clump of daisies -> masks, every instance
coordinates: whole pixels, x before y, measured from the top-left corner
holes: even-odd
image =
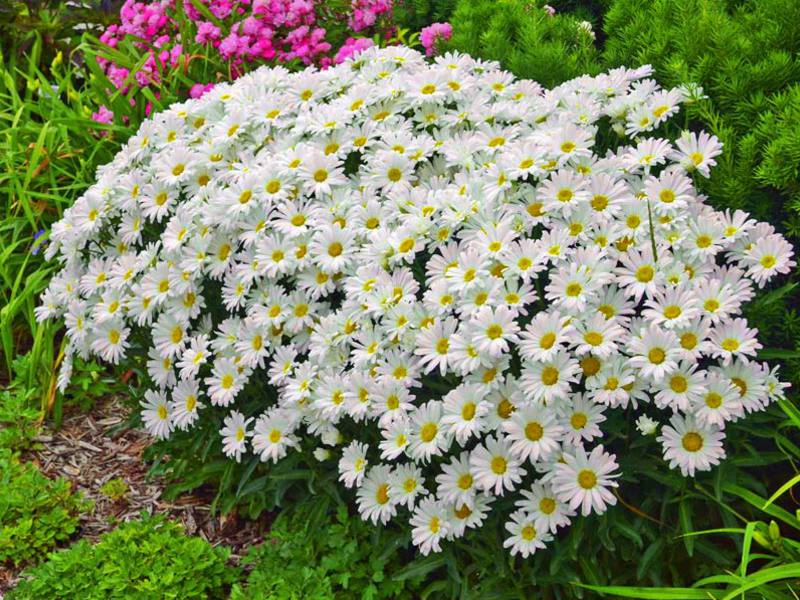
[[[658,88],[647,67],[576,79],[549,91],[469,56],[449,53],[430,62],[406,47],[370,49],[334,68],[290,74],[285,68],[263,68],[146,121],[53,230],[48,252],[64,265],[43,296],[39,318],[64,318],[69,342],[58,385],[67,386],[74,354],[118,363],[133,352],[146,354],[150,382],[143,401],[143,423],[162,440],[218,415],[222,449],[228,457],[276,461],[304,447],[339,470],[342,485],[353,489],[362,518],[383,523],[395,518],[409,522],[414,543],[426,554],[482,525],[498,497],[517,499],[514,512],[506,511],[507,548],[525,558],[543,547],[578,514],[602,513],[614,503],[619,467],[602,430],[610,410],[630,408],[643,435],[656,434],[668,464],[689,477],[722,461],[726,426],[785,394],[774,370],[754,359],[761,345],[740,311],[757,289],[794,266],[792,248],[772,227],[738,211],[715,212],[695,190],[694,178],[707,176],[722,148],[715,136],[688,132],[674,142],[658,136],[659,126],[680,110],[682,92]],[[249,381],[264,392],[259,413],[246,413],[242,391]],[[598,140],[616,136],[618,141],[601,149]]]

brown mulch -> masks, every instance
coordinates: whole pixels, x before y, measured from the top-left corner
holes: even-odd
[[[161,497],[166,485],[162,479],[147,476],[148,467],[141,458],[151,439],[144,431],[119,427],[127,420],[128,410],[115,396],[97,401],[89,413],[77,411],[65,416],[61,428],[57,430],[45,429],[37,439],[39,448],[23,454],[22,460],[31,461],[49,478],[64,477],[72,483],[73,490],[95,503],[93,509],[80,517],[79,530],[72,543],[83,537],[95,543],[102,534],[114,529],[120,522],[138,519],[143,511],[152,514],[162,514],[183,524],[187,534],[200,536],[214,546],[223,545],[231,547],[231,561],[238,562],[248,546],[261,543],[273,518],[266,514],[256,521],[240,518],[233,512],[226,515],[211,514],[209,507],[214,493],[201,490],[185,494],[170,502]],[[129,487],[123,498],[115,501],[100,491],[105,482],[118,477]],[[18,581],[19,570],[10,570],[0,565],[0,597]]]

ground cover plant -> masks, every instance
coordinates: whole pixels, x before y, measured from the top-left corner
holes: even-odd
[[[229,550],[219,547],[215,548],[199,537],[188,537],[179,525],[158,517],[146,517],[120,525],[116,530],[103,536],[95,546],[82,539],[69,549],[52,553],[44,563],[27,571],[22,582],[7,596],[11,599],[70,598],[104,599],[110,598],[225,598],[230,585],[238,579],[238,569],[227,564]]]
[[[355,427],[337,426],[341,439],[298,436],[298,446],[274,465],[246,452],[240,462],[224,458],[219,432],[229,411],[206,405],[194,430],[176,430],[149,450],[156,472],[174,476],[173,493],[211,483],[220,494],[211,508],[252,514],[280,508],[285,516],[276,527],[283,556],[310,556],[316,564],[295,577],[325,595],[325,573],[362,583],[382,570],[400,581],[420,581],[408,590],[450,597],[526,597],[533,589],[547,597],[794,598],[798,577],[798,522],[792,484],[796,484],[797,432],[798,338],[796,275],[788,273],[741,304],[742,315],[760,334],[756,360],[781,365],[781,378],[793,383],[785,397],[744,419],[726,423],[724,446],[729,456],[711,471],[686,478],[659,460],[660,444],[635,430],[635,410],[657,418],[653,405],[604,410],[601,430],[615,432],[606,449],[616,453],[621,473],[612,492],[615,505],[601,516],[578,517],[532,556],[501,559],[513,497],[497,498],[481,529],[442,544],[442,551],[422,558],[411,544],[405,517],[376,527],[359,519],[353,491],[342,490],[336,461]],[[419,39],[440,52],[455,48],[551,86],[583,73],[594,75],[612,67],[654,64],[653,78],[667,90],[678,86],[684,94],[678,115],[660,124],[652,135],[676,143],[684,131],[712,133],[724,147],[708,177],[690,174],[692,188],[719,212],[743,210],[771,224],[796,246],[797,161],[795,143],[797,96],[795,3],[778,0],[758,2],[684,0],[652,3],[628,0],[528,2],[460,2],[413,1],[395,1],[391,16],[400,27],[395,41],[436,22],[451,21],[452,28],[437,25]],[[3,36],[4,69],[1,109],[6,168],[0,176],[8,193],[2,231],[5,260],[1,314],[5,376],[18,374],[14,389],[2,395],[2,442],[23,450],[38,427],[33,421],[43,408],[58,411],[63,400],[82,402],[81,385],[93,386],[97,368],[76,360],[82,384],[63,395],[55,389],[55,371],[65,339],[57,326],[34,320],[35,299],[55,267],[42,261],[52,224],[95,179],[95,168],[106,163],[146,117],[185,99],[196,82],[223,82],[238,76],[211,41],[183,46],[189,63],[167,59],[146,86],[117,87],[107,74],[112,63],[136,73],[159,49],[127,35],[109,49],[97,28],[81,38],[58,25],[60,13],[54,10],[36,21],[57,32],[57,45],[46,35],[36,44],[38,26],[13,28],[14,36]],[[293,535],[303,535],[327,519],[353,537],[364,535],[365,544],[392,544],[383,567],[374,570],[357,551],[291,543]],[[243,579],[234,594],[273,587],[288,593],[293,583],[257,567],[278,561],[269,549],[253,550],[253,590]],[[120,372],[137,385],[131,390],[137,403],[151,386],[147,355],[130,353]],[[349,512],[314,516],[302,506],[310,494],[338,498],[351,506]],[[252,381],[235,400],[248,417],[263,411],[264,380]],[[596,148],[625,144],[614,130],[600,127]],[[183,5],[172,31],[184,32]],[[237,18],[232,14],[222,30],[226,38]],[[436,459],[419,467],[426,473],[440,466]],[[336,593],[359,597],[355,584]],[[256,68],[260,61],[242,62],[242,73]],[[283,64],[293,71],[304,66],[297,60]],[[447,393],[444,387],[429,392],[433,399]],[[365,37],[346,46],[369,45]],[[389,590],[377,583],[379,598]],[[28,351],[24,362],[13,358]]]
[[[4,490],[0,498],[0,563],[19,565],[42,557],[56,546],[65,542],[76,532],[79,514],[90,508],[80,497],[72,494],[70,483],[66,479],[50,480],[41,474],[31,463],[20,463],[18,456],[5,448],[0,448],[0,489]]]

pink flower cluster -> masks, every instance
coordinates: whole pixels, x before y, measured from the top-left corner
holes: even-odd
[[[426,51],[427,56],[433,55],[437,50],[436,45],[442,40],[446,41],[451,39],[452,35],[452,26],[448,23],[434,23],[429,26],[422,29],[420,33],[420,41]]]
[[[270,61],[288,62],[296,59],[307,65],[316,64],[323,67],[340,62],[374,44],[371,39],[348,37],[336,51],[326,37],[326,25],[346,18],[351,32],[371,31],[387,35],[394,31],[391,21],[392,0],[351,0],[350,15],[333,15],[324,9],[325,0],[200,0],[207,10],[198,10],[191,0],[126,0],[120,11],[121,24],[109,26],[99,38],[102,42],[115,49],[123,39],[128,39],[148,55],[144,64],[132,77],[129,70],[105,59],[98,59],[113,85],[126,93],[131,86],[142,87],[159,83],[162,72],[190,63],[189,51],[183,49],[193,43],[213,47],[230,66],[235,78],[246,71],[246,63]],[[180,40],[177,2],[181,3],[184,13],[195,25],[193,40]],[[214,85],[197,82],[188,93],[192,97],[199,97]],[[208,18],[209,12],[215,20]]]

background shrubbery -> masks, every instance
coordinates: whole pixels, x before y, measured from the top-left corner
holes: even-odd
[[[687,480],[665,470],[647,471],[621,485],[620,503],[609,515],[578,521],[558,543],[529,561],[509,559],[501,549],[502,540],[472,537],[437,556],[416,559],[389,531],[378,532],[326,503],[314,509],[299,502],[311,494],[337,494],[323,466],[288,459],[269,471],[254,463],[214,462],[216,436],[187,439],[185,455],[156,463],[156,472],[172,475],[174,494],[211,482],[221,490],[215,508],[239,508],[250,514],[301,503],[300,508],[280,516],[271,537],[251,553],[252,574],[233,588],[233,597],[362,597],[418,595],[505,598],[537,592],[555,598],[593,595],[572,584],[683,587],[710,576],[698,590],[614,590],[632,597],[691,598],[722,597],[750,584],[752,598],[792,598],[800,573],[800,523],[787,482],[797,481],[800,371],[800,292],[795,274],[781,287],[759,295],[746,311],[768,349],[761,356],[781,363],[794,399],[732,427],[728,443],[736,455],[708,475]],[[662,86],[698,83],[709,97],[686,107],[679,119],[685,128],[710,130],[726,144],[709,181],[697,181],[716,208],[741,208],[777,226],[798,248],[800,235],[800,4],[795,0],[644,0],[550,1],[557,12],[551,17],[540,2],[516,0],[396,0],[396,24],[413,32],[435,21],[451,21],[455,33],[448,47],[500,62],[507,70],[550,86],[576,76],[622,65],[652,64]],[[146,105],[112,89],[97,60],[104,57],[134,65],[142,58],[132,43],[111,52],[98,42],[99,30],[75,31],[74,25],[87,20],[110,23],[111,11],[68,12],[58,3],[44,4],[40,12],[13,1],[14,12],[0,13],[3,63],[0,73],[0,349],[0,387],[18,381],[0,395],[1,446],[24,447],[40,410],[58,410],[64,399],[55,393],[53,377],[59,358],[60,336],[52,326],[37,324],[32,316],[37,296],[54,268],[40,259],[48,228],[92,181],[96,167],[106,162],[145,117]],[[171,525],[156,520],[123,527],[95,547],[83,542],[30,572],[34,580],[21,586],[14,598],[81,596],[81,577],[100,586],[111,571],[115,589],[221,594],[237,579],[222,553],[184,537]],[[82,505],[61,482],[52,482],[0,449],[0,562],[32,561],[72,535]],[[155,110],[187,95],[192,79],[180,71],[167,71],[152,91]],[[143,571],[122,573],[119,569],[130,561],[169,574],[169,589]],[[115,110],[114,122],[104,126],[91,118],[102,104]],[[208,56],[191,67],[219,72],[215,57]],[[783,490],[782,496],[765,508],[771,494]],[[594,37],[579,22],[591,23]],[[490,522],[482,531],[500,530]]]

